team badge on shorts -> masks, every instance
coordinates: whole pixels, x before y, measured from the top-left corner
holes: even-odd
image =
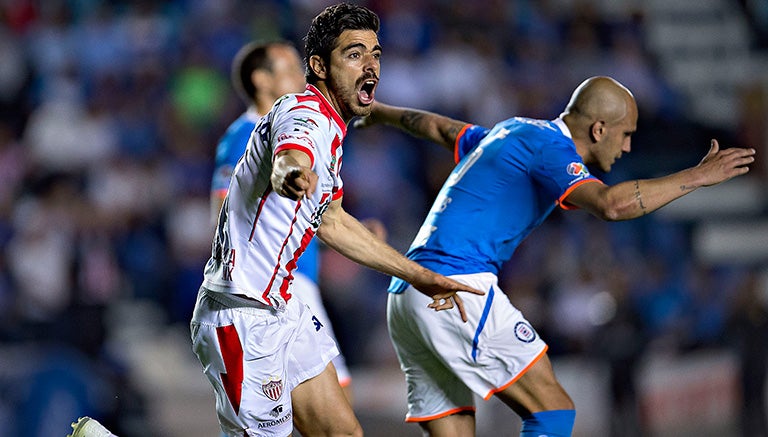
[[[272,379],[262,384],[262,391],[269,399],[273,401],[277,401],[281,397],[283,390],[283,385],[282,380],[278,379]]]
[[[515,326],[514,330],[516,338],[519,340],[526,343],[530,343],[534,341],[536,337],[536,333],[534,329],[526,322],[520,321]]]

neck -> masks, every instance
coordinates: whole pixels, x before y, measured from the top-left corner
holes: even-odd
[[[585,164],[589,164],[591,161],[591,155],[589,152],[589,138],[584,137],[583,132],[589,128],[587,127],[581,126],[573,115],[567,114],[561,114],[560,117],[568,128],[571,134],[571,138],[574,142],[577,154],[581,157]]]
[[[262,116],[268,113],[271,108],[273,104],[278,98],[271,99],[266,96],[262,96],[254,100],[254,107],[258,114]]]
[[[345,124],[348,124],[352,117],[344,112],[335,96],[330,90],[327,85],[328,84],[324,81],[321,80],[314,84],[313,84],[321,93],[326,99],[343,120]]]

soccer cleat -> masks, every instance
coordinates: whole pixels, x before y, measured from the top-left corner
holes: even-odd
[[[66,437],[117,437],[97,421],[94,419],[86,416],[78,419],[78,421],[72,423],[73,432]]]

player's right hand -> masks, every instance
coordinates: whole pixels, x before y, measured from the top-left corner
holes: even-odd
[[[297,152],[290,150],[281,152],[276,157],[270,179],[274,191],[281,196],[287,197],[293,200],[297,200],[303,197],[310,197],[315,190],[317,185],[318,177],[309,167],[301,164],[298,159],[308,160],[303,152]]]
[[[318,180],[318,176],[312,171],[306,168],[298,167],[299,168],[288,169],[287,173],[282,177],[274,178],[274,172],[272,181],[274,190],[282,196],[287,197],[293,200],[297,200],[304,197],[310,197],[315,190]]]

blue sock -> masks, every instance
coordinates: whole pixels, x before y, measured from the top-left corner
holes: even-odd
[[[571,436],[575,418],[575,410],[551,410],[534,413],[523,418],[523,423],[520,437],[569,437]]]

